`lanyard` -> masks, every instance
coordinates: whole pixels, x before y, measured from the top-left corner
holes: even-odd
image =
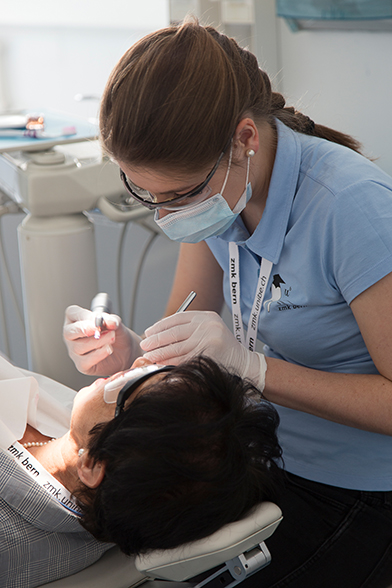
[[[236,243],[230,241],[229,246],[230,265],[229,269],[230,277],[230,290],[232,310],[233,328],[234,335],[239,342],[247,347],[250,351],[254,351],[257,338],[259,317],[262,307],[266,289],[273,265],[268,259],[262,257],[256,292],[250,315],[247,332],[246,341],[244,335],[244,330],[240,302],[239,256],[239,249]]]
[[[76,516],[82,516],[82,511],[71,494],[60,482],[47,472],[40,462],[18,442],[15,442],[6,449],[6,453],[37,483],[59,502],[59,504],[68,510],[72,514]]]

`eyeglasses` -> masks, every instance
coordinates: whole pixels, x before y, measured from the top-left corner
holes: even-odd
[[[120,177],[126,189],[131,196],[140,203],[151,210],[163,208],[174,210],[179,209],[175,206],[179,202],[183,202],[185,199],[192,198],[192,204],[199,202],[206,198],[210,194],[211,190],[208,185],[208,184],[217,170],[220,163],[231,142],[231,138],[230,138],[220,155],[216,163],[204,181],[192,190],[186,193],[167,200],[158,202],[155,196],[148,191],[141,188],[136,185],[128,178],[124,172],[120,168]]]
[[[119,416],[123,411],[126,402],[131,395],[140,385],[151,377],[157,374],[173,370],[175,366],[171,366],[173,365],[159,367],[155,365],[151,365],[135,369],[135,377],[128,380],[118,394],[116,403],[115,418]]]

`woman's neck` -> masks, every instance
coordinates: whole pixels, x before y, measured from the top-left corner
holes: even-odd
[[[261,220],[266,204],[275,160],[277,144],[277,134],[276,129],[266,122],[259,127],[260,143],[260,148],[251,160],[250,166],[250,179],[252,186],[252,196],[241,215],[243,221],[250,234],[254,232]]]

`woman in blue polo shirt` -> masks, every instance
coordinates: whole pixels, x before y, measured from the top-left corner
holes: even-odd
[[[155,211],[155,221],[170,238],[182,242],[177,271],[165,318],[148,329],[142,342],[115,317],[108,317],[106,330],[99,341],[93,340],[94,326],[91,313],[77,307],[68,308],[64,335],[71,355],[80,371],[105,375],[127,367],[138,353],[155,362],[176,364],[202,352],[250,379],[276,404],[281,418],[280,435],[287,475],[281,502],[285,520],[269,542],[273,563],[246,582],[266,588],[388,587],[392,582],[392,221],[392,179],[359,153],[359,145],[353,138],[317,124],[285,104],[282,95],[272,92],[268,76],[260,70],[254,56],[214,29],[189,23],[151,34],[134,45],[117,64],[107,84],[101,107],[101,136],[106,150],[121,167],[121,176],[130,195]],[[198,293],[191,311],[172,315],[191,289]],[[219,316],[224,300],[233,311],[233,333],[227,328]],[[262,354],[255,350],[257,339],[265,344]]]

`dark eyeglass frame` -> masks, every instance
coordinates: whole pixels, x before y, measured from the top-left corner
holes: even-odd
[[[128,381],[119,392],[117,398],[115,413],[114,418],[118,417],[123,411],[126,402],[131,395],[136,389],[141,384],[153,376],[160,373],[172,371],[176,367],[172,365],[164,366],[153,371],[146,373]]]
[[[165,201],[157,202],[152,202],[144,199],[133,190],[128,182],[128,178],[120,167],[120,177],[128,193],[137,201],[144,206],[151,210],[156,210],[181,201],[187,198],[191,198],[200,194],[208,184],[214,175],[233,138],[231,136],[213,168],[209,173],[205,180],[194,189],[184,194]]]

